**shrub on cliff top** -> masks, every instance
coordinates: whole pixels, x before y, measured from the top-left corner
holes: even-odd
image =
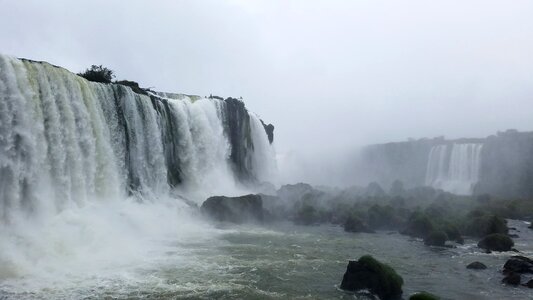
[[[90,81],[96,82],[107,83],[111,83],[114,77],[114,72],[111,70],[101,65],[92,65],[88,70],[87,68],[84,72],[76,74]]]

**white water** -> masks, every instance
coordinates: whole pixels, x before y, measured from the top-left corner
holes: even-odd
[[[478,182],[480,169],[482,144],[468,143],[464,144],[442,145],[432,146],[429,154],[425,181],[426,185],[441,189],[458,194],[471,194],[476,183]]]
[[[181,196],[199,204],[208,196],[215,194],[231,195],[247,192],[233,173],[230,158],[231,146],[225,133],[222,115],[224,104],[221,100],[182,96],[178,99],[161,97],[153,103],[149,96],[136,94],[126,87],[89,82],[65,70],[48,64],[25,61],[0,55],[0,267],[0,292],[36,291],[57,286],[91,284],[114,277],[126,280],[132,273],[128,270],[154,261],[167,250],[169,240],[176,241],[208,238],[217,231],[198,219],[194,210],[180,200]],[[258,180],[268,180],[275,170],[274,151],[260,122],[255,116],[250,115],[253,146],[248,152],[252,160],[251,172]],[[167,151],[176,154],[181,172],[181,184],[170,187],[167,179],[171,171]],[[162,108],[168,108],[168,116],[161,115]],[[166,143],[163,137],[169,137],[173,143]],[[178,126],[169,128],[169,122]]]

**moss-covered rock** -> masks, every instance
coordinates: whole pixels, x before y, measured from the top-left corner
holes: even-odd
[[[344,230],[348,232],[361,232],[372,233],[373,231],[358,217],[354,215],[352,215],[347,218],[343,225]]]
[[[467,269],[471,269],[478,270],[487,269],[487,266],[480,262],[476,261],[471,263],[466,266]]]
[[[506,235],[497,233],[493,234],[490,234],[485,237],[478,243],[478,247],[488,250],[495,251],[510,251],[511,249],[514,245],[514,243],[511,238]]]
[[[448,240],[454,241],[460,244],[464,244],[464,240],[458,227],[455,225],[449,222],[445,222],[439,226],[437,227],[441,230],[445,232],[448,238]]]
[[[465,233],[472,236],[481,237],[491,234],[497,233],[502,234],[508,234],[508,228],[505,220],[495,215],[487,214],[480,214],[475,210],[474,213],[468,214],[466,222]]]
[[[314,206],[307,204],[303,204],[297,212],[294,219],[295,223],[299,224],[304,225],[318,224],[320,220],[320,215],[316,208]]]
[[[440,298],[433,294],[426,292],[417,292],[409,297],[409,300],[439,300]]]
[[[403,281],[402,277],[395,272],[391,267],[378,261],[368,254],[364,256],[360,257],[358,261],[350,261],[341,283],[341,289],[352,291],[357,291],[366,289],[383,300],[392,299],[399,299],[402,294],[402,289]]]
[[[428,236],[434,229],[434,227],[430,219],[422,212],[416,211],[410,216],[405,229],[400,233],[415,237],[424,238]]]
[[[445,246],[445,243],[448,238],[445,232],[441,231],[433,231],[425,238],[424,239],[424,243],[425,245],[434,246],[441,246],[441,247]]]

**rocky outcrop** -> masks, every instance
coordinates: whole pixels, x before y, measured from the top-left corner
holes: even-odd
[[[507,198],[511,197],[528,198],[533,196],[533,145],[533,132],[519,132],[515,130],[509,130],[484,138],[465,138],[453,140],[447,140],[443,137],[429,138],[366,146],[363,150],[357,162],[356,170],[364,170],[359,174],[355,174],[355,180],[361,184],[375,181],[384,186],[389,186],[396,180],[401,180],[408,187],[421,186],[425,185],[429,158],[433,146],[475,143],[483,145],[480,154],[480,168],[478,181],[474,185],[472,192],[476,194],[489,194]]]
[[[424,244],[426,245],[433,246],[437,246],[444,247],[447,239],[448,238],[445,232],[441,231],[433,231],[425,238],[424,239]]]
[[[478,243],[478,247],[491,251],[510,251],[514,245],[514,243],[511,238],[506,235],[497,233],[495,234],[491,234],[485,237]]]
[[[373,233],[374,231],[367,226],[361,219],[356,216],[351,216],[349,217],[348,217],[343,225],[344,230],[347,232],[351,232],[358,233],[358,232]]]
[[[410,216],[406,227],[401,233],[414,237],[422,238],[426,238],[435,229],[430,219],[423,213],[417,211]]]
[[[435,295],[432,294],[427,292],[419,292],[414,294],[409,297],[409,300],[439,300],[440,298]]]
[[[467,269],[471,269],[478,270],[487,269],[487,266],[484,264],[480,262],[476,261],[471,263],[466,266]]]
[[[504,265],[504,273],[514,272],[521,273],[533,273],[533,260],[523,256],[514,256],[507,260],[507,261]]]
[[[396,299],[400,299],[402,294],[403,279],[389,266],[378,261],[369,255],[361,256],[358,261],[349,261],[347,268],[340,286],[341,289],[352,291],[368,290],[373,294],[377,295],[381,300]]]
[[[261,196],[251,194],[246,196],[234,197],[216,196],[208,198],[202,205],[201,208],[202,213],[217,221],[224,222],[238,223],[251,222],[263,222],[264,216]]]
[[[260,120],[264,128],[268,138],[270,144],[272,144],[274,140],[274,125],[270,124],[265,124],[263,120]]]

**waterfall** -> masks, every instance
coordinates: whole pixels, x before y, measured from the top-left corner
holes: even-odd
[[[437,145],[432,147],[429,154],[426,172],[425,184],[437,188],[457,194],[471,194],[473,190],[474,185],[478,182],[479,176],[481,156],[481,151],[484,144],[474,143],[455,143],[452,145]]]
[[[202,197],[214,191],[224,193],[244,182],[270,180],[275,168],[274,151],[259,119],[247,111],[242,102],[235,99],[224,100],[157,92],[140,94],[123,85],[90,82],[62,68],[45,63],[22,60],[0,55],[0,219],[7,221],[14,212],[34,213],[46,211],[53,214],[74,206],[82,206],[90,202],[134,196],[152,200],[175,191],[179,193],[198,191]]]

